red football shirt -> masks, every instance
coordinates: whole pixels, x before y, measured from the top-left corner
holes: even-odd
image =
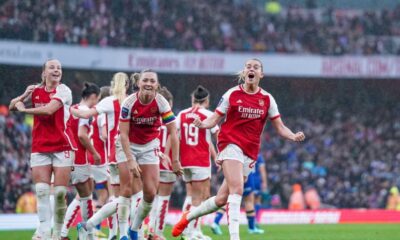
[[[161,123],[169,124],[175,121],[175,117],[171,109],[169,104],[165,98],[161,95],[157,93],[155,98],[148,104],[142,104],[139,99],[137,91],[131,95],[126,99],[122,105],[120,117],[120,121],[126,122],[130,121],[129,138],[130,142],[133,143],[142,145],[150,142],[158,137],[160,131]]]
[[[34,120],[32,134],[32,153],[47,153],[67,151],[75,149],[76,145],[72,138],[71,140],[66,133],[67,129],[66,123],[68,120],[70,114],[69,109],[72,103],[72,96],[71,91],[65,84],[60,84],[57,88],[52,91],[47,91],[44,85],[37,86],[33,91],[31,97],[32,107],[38,107],[43,106],[49,103],[53,99],[60,101],[64,105],[50,116],[42,115],[33,115]]]
[[[166,153],[165,150],[166,145],[169,134],[166,126],[163,124],[160,128],[160,133],[158,137],[160,142],[160,151],[165,154],[168,155],[172,160],[172,152],[170,149],[169,153]],[[170,163],[167,168],[162,164],[160,164],[160,171],[173,171],[171,163]]]
[[[227,91],[223,96],[216,110],[218,114],[226,116],[225,120],[221,126],[221,130],[218,136],[218,150],[221,151],[229,144],[235,144],[239,146],[246,155],[255,161],[257,158],[260,146],[260,139],[267,119],[273,120],[280,117],[277,105],[271,94],[260,88],[256,93],[250,94],[245,92],[241,85],[239,85]]]
[[[112,164],[116,164],[116,146],[115,144],[118,136],[119,128],[119,117],[121,109],[118,99],[114,96],[110,96],[101,100],[95,107],[95,108],[99,114],[105,113],[106,117],[105,117],[107,132],[107,152],[108,162]]]
[[[101,139],[101,129],[102,127],[106,127],[106,120],[105,122],[106,117],[104,113],[94,117],[92,121],[91,126],[90,138],[93,145],[96,151],[100,154],[101,158],[100,166],[108,162],[107,157],[106,150],[107,146],[105,142]],[[90,164],[94,165],[94,161],[93,156],[89,151],[88,154],[88,159]]]
[[[71,114],[67,123],[68,129],[68,135],[76,142],[77,146],[77,150],[75,151],[75,155],[74,164],[77,165],[84,165],[88,164],[87,151],[86,149],[81,143],[78,136],[79,127],[82,126],[86,127],[88,131],[90,130],[90,126],[89,119],[77,118]],[[73,108],[82,110],[86,110],[90,109],[88,107],[83,105],[76,104],[71,107]]]
[[[180,131],[180,155],[181,163],[182,167],[186,168],[195,167],[210,167],[210,144],[212,144],[211,135],[212,134],[216,133],[219,129],[218,125],[211,129],[200,129],[194,126],[193,122],[196,117],[200,118],[200,120],[204,120],[208,117],[212,115],[212,112],[204,108],[199,108],[196,110],[191,109],[193,108],[189,108],[182,111],[178,114],[177,121],[177,126]]]

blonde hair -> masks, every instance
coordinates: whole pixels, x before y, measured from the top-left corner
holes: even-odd
[[[240,71],[236,74],[237,78],[238,84],[241,84],[245,82],[245,77],[246,77],[243,70]],[[253,59],[248,59],[246,62],[246,63],[251,60],[258,61],[260,63],[261,67],[261,71],[263,71],[263,65],[261,61],[262,60],[260,60],[257,58],[251,58]]]
[[[117,98],[120,104],[121,104],[126,97],[127,87],[128,89],[129,84],[128,80],[129,80],[128,76],[126,73],[120,72],[118,72],[114,74],[114,75],[111,82],[111,94]]]

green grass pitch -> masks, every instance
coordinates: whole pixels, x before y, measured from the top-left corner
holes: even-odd
[[[262,235],[252,235],[248,234],[246,226],[242,225],[240,229],[241,239],[245,240],[249,239],[260,240],[337,240],[400,240],[400,225],[394,224],[341,224],[339,225],[265,225],[261,226],[266,232]],[[34,230],[28,231],[0,231],[0,239],[17,240],[31,239]],[[203,232],[214,239],[221,240],[229,240],[228,230],[226,226],[223,227],[224,235],[220,236],[213,235],[207,226],[203,226]],[[169,239],[175,239],[170,235],[171,227],[167,227],[165,236]],[[76,239],[76,231],[74,228],[70,233],[71,239]]]

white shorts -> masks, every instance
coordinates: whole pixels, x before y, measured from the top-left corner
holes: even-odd
[[[110,184],[113,185],[119,185],[120,183],[119,172],[117,164],[109,164],[108,167],[109,167],[110,179]]]
[[[154,164],[159,164],[160,160],[159,155],[159,147],[160,143],[158,139],[155,139],[150,142],[146,144],[141,145],[132,143],[130,143],[130,149],[135,158],[139,165]],[[116,158],[118,163],[126,162],[128,160],[127,159],[120,143],[120,142],[119,138],[116,142]]]
[[[73,169],[71,173],[71,182],[74,186],[75,185],[79,183],[83,183],[87,181],[88,179],[92,177],[91,174],[91,166],[89,165],[76,165],[72,167],[74,168]]]
[[[255,161],[245,155],[240,147],[234,144],[229,144],[218,154],[217,161],[222,163],[222,161],[229,160],[233,160],[240,161],[243,165],[243,176],[246,177],[251,173],[253,166],[254,168]]]
[[[177,179],[176,173],[175,175],[173,172],[167,171],[160,171],[160,177],[159,182],[162,183],[175,183]]]
[[[47,165],[51,165],[55,167],[68,167],[73,166],[74,159],[75,155],[75,151],[62,151],[64,152],[46,153],[31,153],[31,157],[30,162],[31,167],[43,166]]]
[[[93,177],[94,181],[96,184],[100,183],[104,183],[108,181],[109,178],[108,167],[107,165],[91,165],[91,173]]]
[[[189,168],[184,168],[183,171],[183,180],[188,183],[189,182],[205,181],[206,180],[211,178],[211,167],[193,167]]]

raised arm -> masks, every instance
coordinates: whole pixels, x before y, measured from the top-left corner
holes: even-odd
[[[53,114],[64,105],[58,100],[52,99],[49,103],[44,106],[42,106],[34,108],[25,108],[25,105],[21,102],[20,101],[15,104],[15,107],[18,111],[23,112],[28,114],[37,115],[51,115]]]
[[[280,136],[286,139],[297,142],[303,141],[305,138],[305,136],[303,132],[300,132],[294,133],[287,127],[284,124],[280,117],[277,118],[273,120],[272,119],[272,124],[275,129]]]
[[[198,118],[196,118],[193,122],[193,123],[196,127],[208,129],[215,127],[223,118],[224,116],[218,113],[214,112],[211,116],[206,119],[202,121]]]
[[[11,100],[10,104],[9,105],[9,110],[18,110],[15,107],[15,106],[17,102],[23,102],[27,99],[29,99],[31,95],[33,90],[35,89],[35,85],[32,85],[28,86],[23,94]]]
[[[94,108],[83,110],[85,109],[77,109],[73,108],[72,110],[71,108],[71,112],[75,117],[80,118],[88,119],[89,118],[95,116],[99,114],[97,110]]]

